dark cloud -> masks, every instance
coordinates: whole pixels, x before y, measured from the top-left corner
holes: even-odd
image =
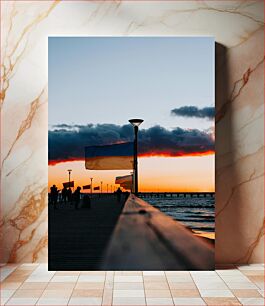
[[[139,134],[140,150],[140,154],[149,154],[158,155],[163,154],[171,156],[178,156],[203,153],[214,150],[214,143],[212,135],[206,132],[195,129],[184,130],[178,127],[172,130],[168,130],[160,126],[155,126],[145,130],[141,130]]]
[[[70,130],[68,129],[73,130],[75,128],[82,128],[85,126],[83,125],[74,124],[72,125],[66,124],[62,123],[64,124],[57,124],[52,126],[53,128],[58,129],[65,129]],[[93,124],[88,124],[87,127],[93,127]]]
[[[173,115],[187,117],[191,117],[204,118],[213,119],[215,115],[215,108],[213,107],[206,107],[199,109],[198,107],[194,106],[185,106],[171,110],[171,114]]]
[[[52,164],[62,161],[84,159],[84,147],[90,145],[101,145],[112,144],[122,142],[132,141],[134,139],[132,126],[130,124],[121,126],[112,124],[82,125],[67,125],[63,124],[52,127],[55,129],[49,131],[48,137],[49,145],[49,162]],[[148,129],[139,129],[139,155],[158,155],[177,156],[207,153],[214,150],[214,144],[212,136],[209,132],[197,130],[198,129],[185,130],[180,128],[176,128],[172,130],[168,130],[160,126],[155,126]]]

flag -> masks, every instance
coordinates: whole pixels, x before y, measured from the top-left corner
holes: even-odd
[[[67,182],[63,183],[63,185],[65,188],[74,187],[74,181],[69,181],[71,182]]]
[[[110,170],[129,169],[133,169],[133,142],[127,142],[127,143],[99,146],[91,146],[85,147],[85,165],[86,169],[95,170]]]
[[[131,191],[132,187],[132,182],[126,182],[122,183],[119,185],[125,189],[130,189]]]
[[[127,183],[132,183],[132,175],[127,175],[123,176],[120,176],[116,177],[115,182],[115,184],[119,184],[129,182]]]
[[[91,185],[85,185],[84,184],[83,189],[91,189]]]
[[[100,190],[100,188],[101,187],[98,186],[94,187],[94,190]]]

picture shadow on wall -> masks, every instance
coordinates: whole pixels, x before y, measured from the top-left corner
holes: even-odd
[[[237,247],[240,249],[245,246],[244,237],[239,233],[241,232],[240,203],[237,206],[231,203],[235,190],[231,183],[235,186],[240,183],[238,172],[238,167],[235,161],[235,154],[237,144],[235,140],[235,131],[233,127],[233,113],[231,110],[232,104],[236,96],[238,90],[236,82],[231,89],[229,86],[230,82],[228,69],[229,65],[228,53],[228,49],[219,43],[215,43],[215,103],[216,107],[215,126],[215,133],[216,137],[215,141],[216,161],[216,192],[215,194],[216,198],[215,221],[216,226],[215,259],[216,265],[221,264],[229,264],[229,257],[231,263],[231,249],[234,245],[234,239],[229,239],[228,232],[233,232],[233,237],[237,237]],[[229,214],[226,212],[229,208]],[[229,176],[229,181],[226,180]],[[227,260],[223,261],[225,257]]]

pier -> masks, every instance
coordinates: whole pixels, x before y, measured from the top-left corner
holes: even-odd
[[[81,200],[78,211],[74,209],[74,204],[59,202],[56,210],[49,204],[48,215],[48,260],[49,270],[56,270],[60,271],[65,270],[100,270],[103,260],[103,253],[111,237],[113,231],[123,208],[125,201],[125,196],[122,196],[120,203],[117,201],[117,197],[112,194],[105,195],[97,194],[93,194],[90,208],[84,207],[83,201]]]
[[[49,205],[49,239],[48,243],[49,263],[49,270],[159,270],[209,270],[214,269],[214,253],[212,244],[206,240],[196,236],[188,229],[180,223],[174,220],[138,197],[131,194],[127,200],[124,194],[119,202],[115,194],[93,194],[90,208],[85,206],[82,199],[77,211],[70,203],[58,203],[58,210]]]
[[[211,198],[215,197],[215,193],[213,192],[142,192],[138,193],[138,195],[139,198],[150,198],[148,197],[155,198],[167,198],[178,197],[176,198],[183,197],[185,198],[190,197],[211,197]]]

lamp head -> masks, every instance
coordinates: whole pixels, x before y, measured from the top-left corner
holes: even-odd
[[[134,127],[137,126],[138,126],[145,120],[141,119],[130,119],[129,121]]]

